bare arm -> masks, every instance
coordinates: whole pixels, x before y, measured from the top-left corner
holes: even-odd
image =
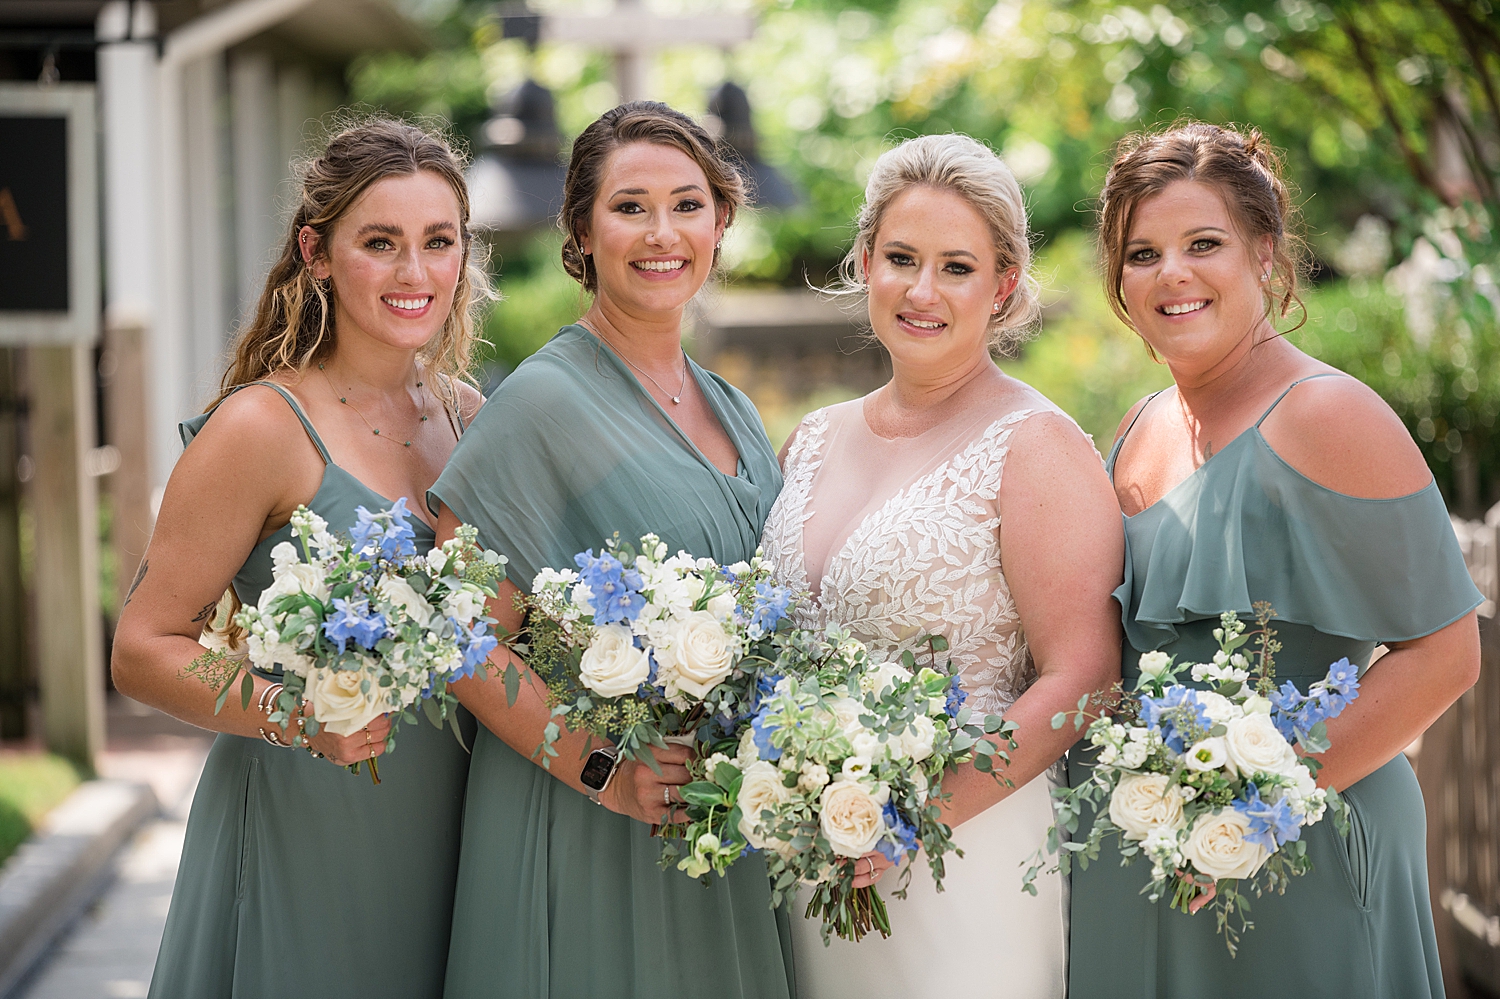
[[[546,684],[511,650],[502,644],[491,654],[489,677],[472,677],[452,684],[453,692],[481,723],[511,748],[540,765],[541,758],[533,755],[544,740],[546,726],[552,719],[544,698]],[[654,751],[663,773],[659,776],[643,763],[623,761],[600,798],[606,807],[644,822],[659,823],[669,817],[663,795],[670,792],[673,803],[680,801],[675,791],[666,791],[691,780],[685,765],[690,753],[686,747],[673,746]],[[563,728],[548,772],[579,793],[587,793],[580,777],[590,744],[590,735]],[[488,602],[489,612],[508,633],[518,632],[522,622],[513,600],[519,589],[508,581],[501,581],[498,597]],[[443,506],[439,512],[437,536],[439,543],[453,537],[460,521],[450,508]],[[515,704],[510,704],[501,678],[507,664],[514,664],[522,678]],[[592,740],[593,749],[602,745],[598,739]]]
[[[1018,789],[1053,764],[1080,736],[1070,724],[1054,731],[1050,721],[1057,712],[1075,709],[1080,697],[1107,687],[1119,678],[1121,646],[1120,609],[1112,594],[1123,578],[1124,545],[1122,520],[1112,490],[1096,453],[1076,427],[1061,417],[1039,416],[1027,422],[1014,436],[1001,489],[1001,543],[1005,572],[1039,678],[1011,707],[1005,718],[1018,724],[1016,749],[1004,773]],[[1014,791],[968,765],[944,780],[944,789],[953,795],[945,807],[945,820],[952,825],[967,821]]]
[[[155,530],[119,620],[111,663],[115,686],[124,694],[202,728],[256,739],[264,729],[289,742],[290,735],[270,722],[258,703],[270,682],[257,676],[248,710],[235,690],[220,712],[214,712],[217,689],[187,670],[206,649],[197,641],[221,596],[255,545],[288,521],[297,504],[317,492],[323,464],[292,412],[271,390],[251,388],[227,400],[179,460],[166,487]],[[363,732],[346,738],[320,732],[313,746],[337,763],[353,762],[380,753],[389,722],[383,717],[369,726],[369,745]],[[287,442],[301,439],[306,447],[288,454]]]
[[[1321,756],[1320,785],[1346,788],[1386,764],[1427,729],[1478,677],[1480,661],[1477,615],[1472,613],[1439,631],[1411,641],[1390,644],[1390,652],[1364,673],[1358,698],[1338,717],[1327,724],[1331,750]],[[1272,448],[1298,471],[1327,488],[1348,495],[1372,498],[1402,497],[1427,487],[1432,477],[1414,442],[1393,412],[1372,390],[1352,378],[1321,378],[1296,386],[1261,429]]]

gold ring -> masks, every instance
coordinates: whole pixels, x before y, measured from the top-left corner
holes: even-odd
[[[372,741],[371,734],[367,727],[365,728],[366,736],[366,746],[370,745]]]
[[[670,786],[663,786],[664,805],[670,809],[672,803],[670,797]]]

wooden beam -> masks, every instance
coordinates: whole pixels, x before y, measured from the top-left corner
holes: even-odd
[[[98,595],[98,537],[96,483],[85,471],[85,460],[94,443],[94,375],[91,346],[29,347],[28,352],[31,447],[35,470],[30,488],[35,527],[35,597],[39,675],[44,743],[91,774],[104,740],[104,687],[101,610]]]
[[[106,429],[108,441],[120,451],[120,465],[108,478],[108,490],[111,503],[111,541],[116,563],[116,607],[122,607],[153,530],[149,465],[145,358],[146,330],[138,320],[107,321],[105,333],[105,364],[101,365],[101,380],[104,384]]]

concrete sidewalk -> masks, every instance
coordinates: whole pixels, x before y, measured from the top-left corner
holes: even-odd
[[[100,762],[100,776],[149,783],[162,805],[163,817],[145,825],[116,860],[116,880],[96,905],[80,919],[15,995],[27,999],[131,999],[146,996],[169,904],[183,842],[188,809],[213,736],[112,693],[109,708],[107,749]]]

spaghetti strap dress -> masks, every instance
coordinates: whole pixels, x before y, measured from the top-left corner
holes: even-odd
[[[1135,683],[1141,653],[1158,650],[1188,662],[1205,662],[1218,647],[1211,633],[1224,609],[1249,619],[1253,601],[1270,601],[1282,650],[1276,657],[1276,680],[1291,680],[1303,691],[1341,657],[1365,669],[1377,644],[1421,638],[1464,618],[1482,599],[1469,576],[1437,485],[1392,500],[1356,498],[1329,490],[1297,472],[1271,449],[1259,427],[1285,393],[1261,418],[1152,506],[1126,519],[1127,575],[1118,591],[1126,635],[1122,666],[1127,690]],[[1231,958],[1209,913],[1188,916],[1140,894],[1150,874],[1140,861],[1123,868],[1112,839],[1086,871],[1075,867],[1072,878],[1070,994],[1075,999],[1251,999],[1280,995],[1334,999],[1419,999],[1444,995],[1427,883],[1424,804],[1412,766],[1402,754],[1342,792],[1350,806],[1350,832],[1341,836],[1330,817],[1303,832],[1313,870],[1291,880],[1284,894],[1250,898],[1253,928],[1242,935],[1237,958]],[[1075,749],[1069,760],[1074,785],[1088,777],[1089,752]],[[1111,475],[1127,430],[1107,459]]]
[[[656,863],[661,845],[646,825],[598,806],[481,727],[471,765],[446,993],[448,999],[507,997],[522,999],[785,999],[793,992],[787,920],[769,907],[769,885],[763,859],[748,856],[706,885]],[[689,371],[740,455],[737,475],[723,474],[682,433],[611,350],[581,325],[569,325],[520,366],[492,394],[430,493],[476,529],[483,544],[509,557],[509,580],[526,592],[540,567],[572,567],[575,553],[600,547],[615,533],[628,542],[653,531],[674,551],[681,550],[729,564],[751,557],[782,481],[774,452],[750,401],[726,382],[689,361]]]
[[[381,785],[305,752],[270,745],[258,738],[219,734],[212,746],[191,806],[183,851],[149,995],[155,999],[202,999],[317,996],[327,999],[417,999],[440,996],[444,982],[468,756],[453,734],[423,722],[402,727],[395,751],[380,758]],[[392,504],[332,461],[319,435],[289,392],[272,382],[256,382],[279,392],[296,413],[326,465],[320,487],[308,505],[337,534],[355,524],[355,508],[382,509]],[[232,582],[241,602],[251,604],[271,582],[271,550],[293,536],[289,525],[257,544]],[[433,546],[433,532],[419,518],[411,520],[419,554]],[[211,413],[180,425],[188,447]]]

